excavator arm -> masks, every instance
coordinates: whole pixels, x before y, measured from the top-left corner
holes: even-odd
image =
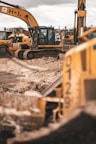
[[[13,16],[22,20],[27,24],[27,26],[32,28],[33,27],[37,27],[38,25],[37,21],[36,20],[32,14],[25,9],[17,5],[10,4],[6,2],[4,2],[0,0],[0,4],[1,3],[9,6],[6,6],[0,5],[0,13],[2,13],[8,15]]]
[[[74,28],[74,43],[76,44],[78,41],[78,37],[80,37],[85,30],[86,24],[86,0],[78,0],[78,8],[75,12]]]

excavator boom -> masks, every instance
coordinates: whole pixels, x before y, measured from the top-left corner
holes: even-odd
[[[36,20],[32,14],[25,9],[24,9],[21,7],[17,5],[10,4],[6,2],[0,1],[0,3],[5,4],[10,6],[11,7],[5,6],[1,6],[0,4],[0,13],[6,14],[12,16],[13,16],[22,20],[29,26],[27,27],[35,27],[39,26]]]
[[[74,28],[74,43],[76,44],[78,41],[78,37],[82,35],[85,30],[86,24],[86,0],[78,0],[78,8],[75,12]]]

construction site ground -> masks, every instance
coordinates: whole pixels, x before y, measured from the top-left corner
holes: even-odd
[[[26,92],[32,94],[32,91],[34,94],[34,91],[39,92],[41,92],[56,79],[61,75],[62,68],[63,64],[63,58],[59,59],[56,57],[57,58],[51,57],[43,57],[41,58],[29,60],[21,60],[14,58],[0,58],[0,92],[5,93],[15,93],[26,94]]]

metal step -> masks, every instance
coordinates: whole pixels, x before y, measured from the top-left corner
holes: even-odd
[[[60,85],[61,85],[62,81],[62,76],[59,76],[54,82],[41,92],[42,95],[44,96],[48,96],[54,89]]]

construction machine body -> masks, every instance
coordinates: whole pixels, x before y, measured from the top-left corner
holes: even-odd
[[[11,41],[11,43],[9,47],[8,48],[9,52],[10,50],[11,55],[15,56],[21,59],[23,58],[22,53],[19,53],[19,56],[17,53],[18,51],[22,51],[21,52],[30,48],[32,44],[32,39],[28,36],[23,33],[20,33],[16,34],[18,33],[13,34],[15,33],[12,34],[8,37]]]
[[[0,56],[3,56],[3,58],[5,54],[5,58],[8,54],[10,56],[14,56],[14,55],[17,50],[28,49],[29,49],[32,44],[32,39],[29,37],[27,32],[25,32],[27,31],[23,32],[23,29],[19,28],[10,28],[12,29],[0,31]],[[18,57],[21,58],[23,57]]]
[[[69,115],[70,115],[71,111],[75,108],[82,107],[86,106],[87,102],[93,101],[96,100],[96,89],[95,91],[96,75],[95,70],[96,64],[94,60],[95,60],[96,48],[96,38],[95,38],[91,40],[82,44],[81,44],[77,47],[76,47],[68,52],[65,56],[65,59],[63,71],[63,91],[62,89],[63,93],[62,94],[64,98],[64,104],[62,107],[64,111],[64,116]]]

